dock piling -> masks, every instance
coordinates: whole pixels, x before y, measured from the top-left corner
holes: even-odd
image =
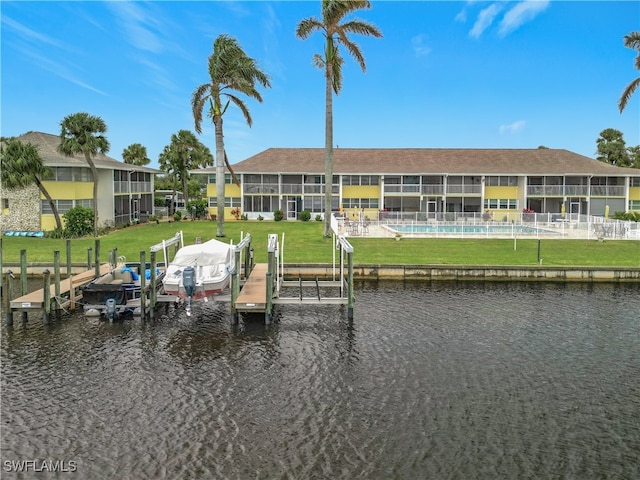
[[[150,318],[153,319],[157,301],[157,297],[156,280],[157,277],[156,272],[157,265],[156,260],[156,252],[151,250],[150,257],[150,270],[151,268],[150,277],[151,290],[150,293],[150,301],[149,310]]]
[[[44,275],[44,281],[43,296],[44,302],[43,309],[44,307],[43,314],[43,319],[45,324],[49,323],[50,317],[51,306],[50,289],[50,271],[46,268],[43,273]]]
[[[21,275],[21,294],[22,296],[26,295],[28,290],[27,279],[27,249],[22,249],[20,253]],[[23,322],[26,322],[28,318],[26,310],[21,313]]]
[[[265,319],[265,323],[270,325],[272,316],[272,306],[273,298],[272,300],[273,292],[273,274],[271,271],[267,271],[266,276],[266,282],[267,286],[266,291],[266,296]]]
[[[60,251],[55,249],[54,254],[54,274],[55,296],[54,300],[55,304],[56,316],[59,315],[60,301],[61,292],[60,281]]]
[[[143,249],[140,253],[140,270],[139,274],[140,278],[140,316],[144,319],[146,315],[146,265],[146,255]]]
[[[91,270],[92,268],[92,247],[88,247],[87,250],[87,270]]]
[[[3,298],[5,302],[4,304],[5,316],[6,324],[9,326],[13,325],[13,312],[11,309],[11,297],[13,289],[12,286],[12,281],[14,277],[13,273],[9,268],[5,275],[5,288]]]
[[[239,248],[236,248],[234,252],[234,269],[232,273],[231,280],[231,313],[232,321],[234,324],[238,323],[238,315],[236,306],[236,302],[239,294],[240,288],[240,279],[239,275],[241,251]],[[246,266],[245,268],[245,276],[246,274]]]
[[[98,278],[100,275],[100,241],[99,239],[95,239],[95,260],[94,264],[95,270],[94,278]]]

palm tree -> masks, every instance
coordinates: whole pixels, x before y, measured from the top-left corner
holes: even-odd
[[[161,169],[165,171],[167,175],[172,176],[177,180],[181,181],[182,185],[185,207],[188,200],[188,187],[189,171],[194,169],[201,168],[213,165],[213,157],[209,149],[199,141],[193,133],[187,130],[181,130],[177,133],[172,135],[171,142],[163,151],[160,156],[159,161]]]
[[[166,145],[159,156],[159,166],[162,171],[165,172],[165,180],[171,185],[172,191],[171,201],[168,207],[168,216],[172,216],[175,212],[175,207],[177,175],[178,163],[175,152],[172,150],[171,145]]]
[[[331,234],[330,219],[332,212],[333,156],[333,117],[332,96],[333,92],[339,94],[342,87],[342,65],[344,61],[338,49],[340,45],[344,46],[348,52],[359,64],[364,73],[366,69],[366,63],[359,46],[348,38],[346,34],[355,33],[367,36],[382,37],[382,33],[372,24],[358,19],[342,22],[348,15],[358,10],[371,8],[370,2],[366,0],[322,0],[322,18],[311,17],[303,20],[297,25],[296,36],[304,40],[308,38],[314,31],[321,31],[326,39],[324,55],[314,54],[313,61],[316,67],[324,69],[325,77],[325,96],[326,104],[325,127],[325,221],[324,236],[328,238]]]
[[[92,159],[98,153],[106,154],[109,150],[109,143],[107,139],[103,134],[107,132],[107,126],[101,117],[89,115],[88,113],[80,112],[68,116],[63,119],[61,123],[60,144],[58,148],[59,152],[68,156],[72,156],[83,153],[92,173],[93,187],[94,236],[97,236],[98,224],[98,172]]]
[[[624,37],[624,46],[638,51],[635,61],[635,68],[640,71],[640,31],[635,31]],[[640,84],[640,76],[631,82],[626,88],[619,99],[618,105],[621,113],[627,105],[628,101]]]
[[[271,87],[268,76],[261,71],[254,59],[248,57],[235,39],[223,33],[216,38],[213,44],[213,51],[208,60],[209,82],[198,86],[192,96],[192,108],[196,133],[202,133],[201,125],[204,105],[208,102],[209,106],[208,116],[212,119],[215,129],[216,163],[217,215],[217,237],[224,237],[224,194],[225,180],[224,170],[225,162],[237,183],[236,178],[226,156],[223,135],[223,117],[230,103],[235,104],[243,114],[246,122],[251,128],[252,118],[246,104],[232,91],[239,92],[262,103],[262,98],[256,87],[258,83],[265,88]],[[223,105],[223,96],[226,100]]]
[[[47,199],[51,207],[55,220],[57,229],[62,230],[62,224],[56,204],[43,184],[41,180],[51,174],[51,169],[44,165],[36,146],[28,142],[24,143],[14,138],[0,140],[1,164],[0,170],[2,183],[8,190],[20,189],[35,184],[44,197]]]
[[[123,150],[122,155],[124,163],[135,165],[142,166],[148,165],[151,161],[147,155],[147,148],[139,143],[133,143]]]
[[[623,137],[623,133],[621,131],[611,128],[607,128],[600,132],[600,136],[596,141],[597,148],[596,157],[597,160],[614,165],[624,167],[629,165],[629,159],[626,147],[626,143]]]

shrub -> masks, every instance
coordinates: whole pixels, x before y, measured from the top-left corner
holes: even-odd
[[[248,218],[247,214],[242,214],[240,217],[241,220],[246,220],[244,221],[248,220]]]
[[[279,221],[283,220],[284,216],[284,214],[282,210],[277,210],[275,211],[274,212],[274,219],[275,221]]]
[[[93,210],[82,206],[76,206],[62,215],[65,221],[65,235],[67,238],[76,237],[82,237],[93,233]]]
[[[45,237],[47,238],[60,239],[65,238],[65,232],[64,228],[57,228],[57,227],[53,230],[45,232]]]
[[[624,211],[617,211],[612,215],[612,219],[627,221],[640,222],[640,212],[636,211],[622,212]]]
[[[237,208],[232,209],[230,213],[236,220],[240,220],[241,215],[241,211],[239,207],[235,207]]]
[[[201,200],[193,200],[188,202],[186,206],[188,212],[193,212],[193,208],[195,207],[195,218],[204,218],[206,214],[207,210],[207,200]]]
[[[318,214],[317,214],[315,218],[315,219],[317,222],[321,222],[322,220],[322,215]]]
[[[304,210],[300,212],[300,220],[305,222],[310,220],[311,216],[311,214],[308,210]]]
[[[261,215],[258,215],[257,220],[259,221],[263,221],[264,219],[265,218]]]
[[[173,216],[174,220],[174,221],[179,222],[181,220],[182,216],[182,212],[178,210],[178,211],[175,212]]]

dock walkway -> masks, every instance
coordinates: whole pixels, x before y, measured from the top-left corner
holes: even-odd
[[[240,312],[265,312],[267,308],[267,284],[266,275],[268,271],[268,263],[255,264],[255,265],[237,298],[235,304],[236,310]]]
[[[45,306],[44,303],[44,287],[10,301],[10,306],[11,310],[43,310]],[[95,269],[91,269],[66,279],[60,281],[60,295],[63,296],[70,294],[71,300],[80,298],[75,295],[75,290],[80,287],[85,285],[94,279]],[[100,266],[100,275],[108,273],[112,267],[109,263]],[[54,284],[50,284],[50,298],[54,298],[56,292]]]

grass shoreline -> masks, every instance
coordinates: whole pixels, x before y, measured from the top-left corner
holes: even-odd
[[[399,241],[389,238],[350,237],[349,240],[354,247],[354,265],[398,265],[537,266],[541,258],[544,266],[577,267],[640,267],[640,240],[608,240],[601,242],[593,240],[547,239],[508,239],[466,238],[462,239],[440,238],[403,238]],[[331,264],[335,247],[333,239],[322,237],[323,226],[322,222],[283,222],[235,221],[225,223],[225,237],[218,240],[238,244],[241,233],[251,233],[255,262],[267,262],[267,237],[269,233],[277,233],[283,245],[285,264]],[[199,221],[187,221],[137,225],[113,231],[100,239],[100,260],[105,263],[111,250],[117,248],[118,255],[123,255],[129,260],[138,260],[142,249],[149,255],[150,246],[172,237],[179,231],[183,232],[185,244],[193,244],[198,236],[204,241],[215,237],[216,227],[215,222]],[[20,263],[20,250],[27,250],[27,263],[53,263],[54,251],[59,250],[62,265],[66,264],[66,240],[24,237],[2,237],[2,265]],[[71,259],[74,264],[87,263],[87,249],[95,247],[95,238],[71,239]]]

